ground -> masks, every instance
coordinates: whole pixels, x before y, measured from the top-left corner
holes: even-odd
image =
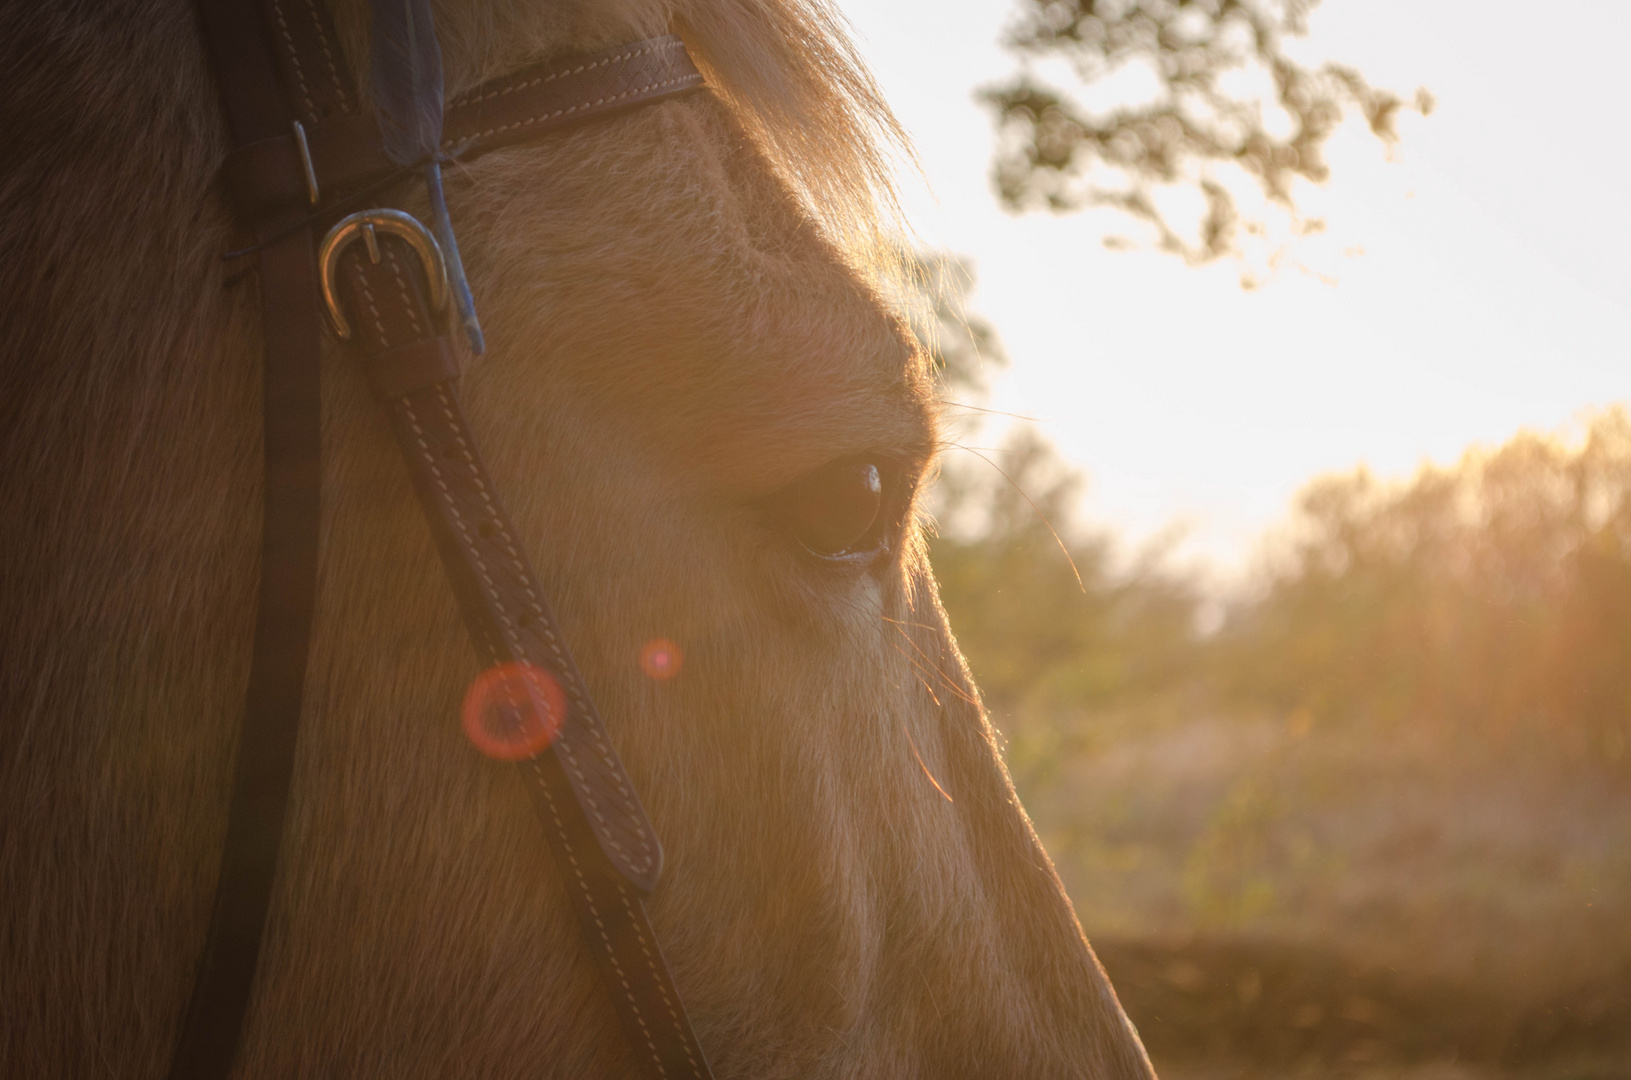
[[[1541,755],[1462,745],[1426,726],[1388,731],[1312,726],[1306,717],[1185,719],[1180,709],[1014,724],[1008,754],[1016,779],[1103,962],[1165,1080],[1234,1080],[1324,1076],[1400,1080],[1631,1080],[1631,790],[1610,778],[1558,769]]]

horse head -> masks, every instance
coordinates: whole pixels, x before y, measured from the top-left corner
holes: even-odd
[[[447,189],[489,350],[463,362],[463,404],[588,684],[667,853],[650,918],[703,1046],[719,1076],[1150,1076],[1148,1063],[1008,782],[986,715],[936,597],[919,507],[938,444],[936,396],[925,360],[879,280],[876,133],[893,125],[825,7],[795,0],[657,0],[549,5],[470,0],[437,9],[452,92],[535,59],[678,29],[708,76],[709,89],[447,169]],[[0,743],[0,861],[12,907],[0,936],[0,1004],[9,1020],[5,1073],[153,1075],[166,1060],[187,1001],[219,861],[235,727],[244,692],[257,565],[259,324],[253,290],[218,255],[233,243],[232,217],[216,179],[227,141],[189,0],[112,1],[5,13],[0,54],[17,85],[0,266],[14,352],[4,376],[6,626],[0,629],[7,717]],[[242,1075],[627,1075],[628,1052],[517,780],[469,746],[456,719],[477,667],[385,421],[356,365],[336,346],[324,356],[322,552],[314,639],[282,861],[241,1060]],[[336,49],[366,71],[365,5],[335,3]]]

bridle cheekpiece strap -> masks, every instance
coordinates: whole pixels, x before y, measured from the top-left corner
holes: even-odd
[[[360,114],[324,5],[258,0],[199,0],[209,48],[235,141],[223,175],[259,262],[265,343],[265,508],[261,585],[249,689],[228,817],[227,838],[208,934],[170,1073],[172,1080],[223,1080],[233,1068],[261,949],[294,763],[317,577],[321,314],[356,358],[387,413],[478,656],[493,671],[518,664],[559,686],[564,704],[553,742],[518,763],[588,950],[609,992],[642,1077],[710,1080],[711,1074],[645,913],[643,897],[657,884],[662,850],[577,668],[484,463],[458,398],[458,363],[445,327],[447,268],[433,232],[399,208],[377,207],[344,217],[315,252],[313,230],[359,200],[375,197],[409,169],[386,159],[376,118]],[[445,111],[439,160],[462,160],[698,88],[703,81],[679,37],[668,36],[528,67],[456,99]],[[327,70],[329,78],[307,80],[301,73]]]

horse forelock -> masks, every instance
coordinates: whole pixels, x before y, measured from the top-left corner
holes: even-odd
[[[865,269],[866,237],[890,206],[882,149],[894,126],[828,10],[819,4],[630,0],[606,5],[447,4],[437,8],[453,93],[536,58],[679,28],[713,90],[449,170],[449,197],[492,346],[462,380],[469,413],[581,666],[669,853],[651,917],[718,1075],[1140,1075],[1146,1068],[1003,773],[979,699],[946,628],[915,528],[875,571],[815,565],[765,524],[762,498],[832,458],[875,453],[920,478],[936,447],[934,404],[922,358]],[[61,76],[32,82],[34,131],[0,182],[21,197],[0,224],[0,279],[27,354],[8,361],[3,492],[20,511],[1,534],[9,622],[0,628],[4,707],[19,720],[0,740],[0,880],[25,883],[15,917],[0,921],[0,1007],[11,1026],[0,1075],[162,1069],[192,977],[219,856],[230,752],[246,676],[256,565],[259,343],[254,291],[218,263],[232,228],[213,174],[227,145],[186,0],[134,0],[75,9],[0,51],[21,72],[40,40]],[[601,1075],[628,1072],[627,1052],[515,777],[476,756],[451,720],[475,668],[413,495],[363,378],[336,348],[324,360],[325,517],[316,634],[291,817],[244,1057],[246,1074]],[[640,669],[641,646],[660,638],[680,647],[680,674],[659,682]],[[366,12],[355,2],[334,9],[353,69],[363,70]]]

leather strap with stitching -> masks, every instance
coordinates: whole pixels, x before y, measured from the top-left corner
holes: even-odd
[[[310,223],[336,216],[320,207],[312,219],[304,166],[288,127],[292,118],[305,124],[325,207],[398,171],[380,155],[374,120],[356,115],[350,80],[325,13],[315,0],[201,0],[211,52],[238,146],[224,171],[240,211],[257,236],[267,328],[267,529],[256,653],[217,900],[206,949],[171,1074],[176,1080],[227,1076],[234,1058],[256,966],[292,767],[315,578],[316,549],[318,308]],[[458,402],[452,346],[424,299],[424,285],[410,248],[382,235],[378,264],[354,247],[342,259],[340,283],[361,338],[355,351],[389,415],[478,654],[485,664],[524,660],[552,674],[566,694],[566,721],[551,747],[520,766],[587,946],[612,996],[643,1076],[707,1078],[711,1075],[652,933],[640,894],[653,888],[661,868],[661,849],[608,737],[480,457]],[[464,157],[697,87],[702,82],[678,38],[668,37],[525,69],[453,102],[447,119],[448,150]],[[306,545],[273,540],[276,499],[297,503],[309,520],[283,530]],[[285,573],[278,561],[291,546],[301,555]],[[295,485],[276,450],[301,466]],[[263,636],[276,647],[263,658]]]
[[[454,100],[445,113],[442,149],[464,161],[501,147],[524,142],[641,104],[700,87],[704,82],[679,37],[671,35],[579,56],[568,57],[536,65],[494,81]],[[306,124],[305,135],[316,180],[325,204],[401,171],[384,156],[375,117],[328,104]],[[240,213],[251,218],[285,207],[306,205],[309,197],[304,160],[287,124],[281,132],[238,148],[229,158],[223,172]],[[321,65],[309,57],[303,65],[289,64],[296,70],[327,67],[326,54],[316,50],[326,61]]]
[[[636,835],[596,843],[603,805],[578,776],[616,757],[594,714],[594,706],[536,581],[522,544],[486,469],[462,410],[454,379],[420,357],[417,350],[448,350],[450,344],[425,304],[423,280],[411,249],[395,237],[380,237],[381,261],[372,264],[362,245],[353,245],[341,258],[340,281],[357,337],[354,345],[387,412],[482,665],[491,667],[517,660],[543,669],[563,688],[568,716],[551,749],[517,764],[541,821],[585,942],[598,966],[645,1077],[705,1079],[711,1075],[646,917],[638,877],[619,868],[646,866],[653,882],[661,852]],[[637,801],[631,787],[608,789],[609,799]],[[406,360],[402,371],[391,371],[390,357]]]
[[[356,244],[341,258],[339,279],[351,301],[358,341],[354,343],[377,396],[386,402],[474,644],[484,666],[519,660],[550,672],[564,692],[568,712],[552,748],[606,860],[642,892],[654,888],[661,869],[660,846],[571,657],[461,413],[450,374],[457,371],[450,345],[419,296],[417,258],[403,259],[398,242],[382,249],[382,270],[375,270]]]

